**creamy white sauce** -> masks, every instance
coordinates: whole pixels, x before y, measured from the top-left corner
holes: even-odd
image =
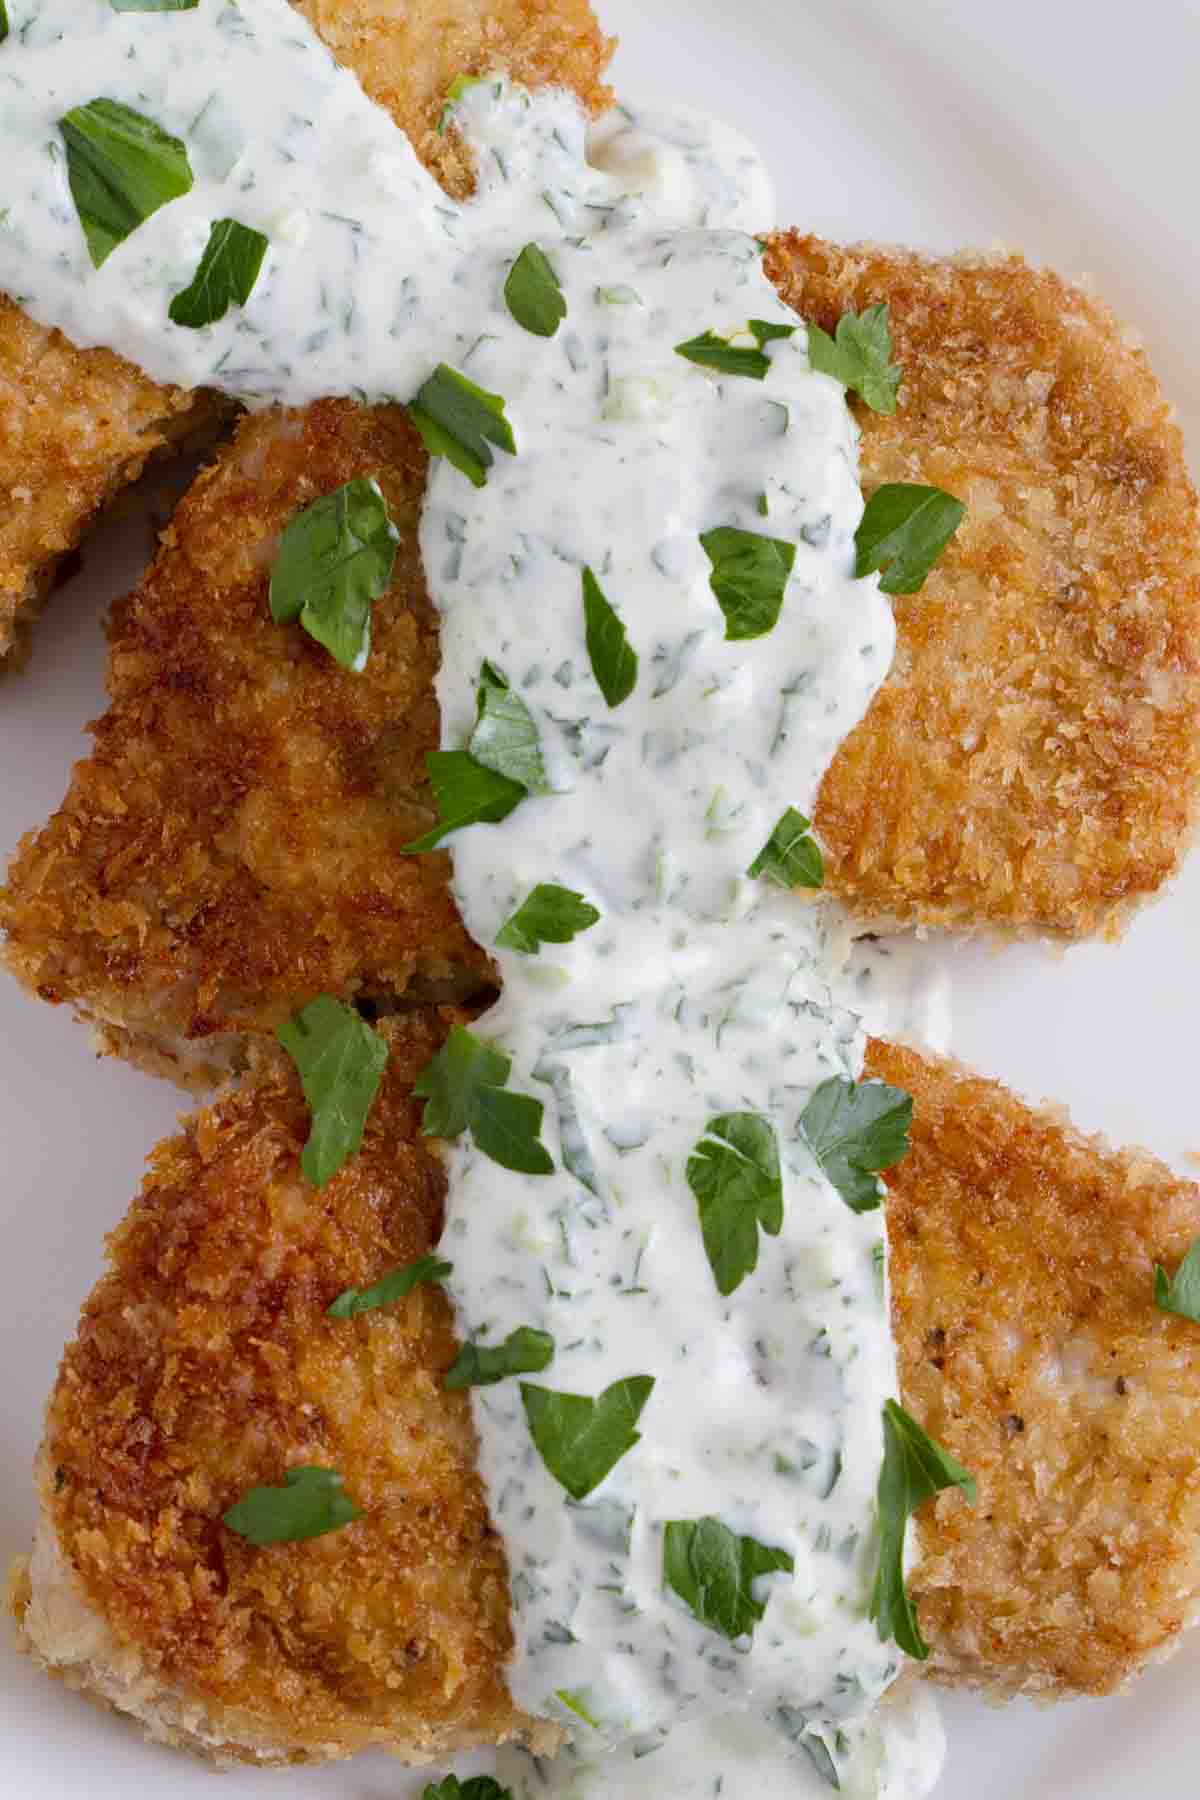
[[[537,722],[552,790],[452,839],[455,892],[469,928],[484,946],[537,882],[580,889],[603,915],[594,928],[533,958],[502,950],[504,997],[478,1028],[514,1059],[510,1087],[542,1098],[554,1176],[512,1175],[461,1140],[451,1148],[446,1252],[464,1332],[493,1344],[519,1325],[550,1331],[557,1350],[539,1385],[592,1396],[621,1376],[653,1375],[639,1442],[581,1505],[570,1504],[531,1444],[516,1380],[473,1391],[482,1469],[510,1560],[517,1648],[509,1678],[517,1701],[577,1728],[577,1755],[530,1780],[555,1792],[642,1792],[749,1794],[766,1780],[795,1794],[805,1733],[834,1745],[850,1793],[918,1796],[937,1778],[936,1730],[899,1708],[877,1726],[870,1712],[901,1660],[867,1620],[883,1401],[897,1384],[876,1252],[882,1215],[852,1215],[798,1137],[797,1118],[817,1082],[862,1068],[861,967],[846,973],[844,927],[831,910],[746,879],[747,868],[789,806],[810,815],[822,773],[887,673],[895,632],[876,579],[851,579],[860,508],[855,431],[840,385],[809,370],[803,329],[773,344],[763,383],[705,372],[674,354],[678,342],[757,319],[796,324],[764,277],[754,231],[771,219],[769,184],[753,152],[734,134],[678,109],[614,117],[592,137],[569,95],[526,96],[494,81],[471,88],[456,111],[480,171],[478,196],[461,206],[442,195],[394,126],[281,0],[205,0],[194,13],[114,14],[106,0],[12,0],[12,34],[0,50],[0,141],[6,161],[0,284],[81,344],[109,343],[162,380],[219,386],[258,405],[335,393],[407,400],[440,360],[503,397],[519,454],[499,454],[481,490],[443,459],[433,463],[420,537],[430,589],[442,617],[442,745],[464,747],[483,660],[501,667]],[[135,107],[187,142],[197,183],[92,270],[68,189],[56,119],[99,94]],[[784,1224],[735,1293],[722,1300],[705,1256],[685,1166],[712,1116],[737,1110],[771,1119],[784,1165]],[[663,1589],[663,1526],[707,1515],[792,1555],[795,1569],[758,1582],[767,1612],[752,1637],[729,1644]],[[719,525],[768,534],[798,547],[778,626],[763,639],[729,643],[698,534]],[[168,298],[190,281],[214,218],[235,217],[272,241],[249,305],[198,333],[167,324]],[[606,707],[585,651],[580,575],[587,564],[622,618],[640,662],[636,691],[618,710]],[[511,258],[532,240],[552,259],[569,312],[552,340],[523,331],[502,300]]]

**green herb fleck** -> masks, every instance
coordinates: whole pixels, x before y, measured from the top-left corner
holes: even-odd
[[[340,1293],[326,1310],[328,1317],[343,1319],[387,1306],[405,1298],[421,1283],[441,1283],[452,1272],[452,1264],[441,1260],[434,1255],[425,1255],[406,1265],[393,1269],[378,1282],[366,1288],[349,1288]]]
[[[747,328],[755,338],[760,348],[770,341],[787,339],[794,335],[796,326],[757,319],[749,319]]]
[[[361,673],[370,651],[371,605],[386,591],[391,581],[399,535],[391,519],[385,498],[375,479],[356,478],[310,504],[286,525],[271,575],[269,601],[272,617],[281,624],[295,621],[345,669]]]
[[[1200,1238],[1196,1238],[1190,1247],[1173,1277],[1169,1278],[1163,1266],[1155,1264],[1154,1290],[1155,1304],[1160,1309],[1200,1323]]]
[[[477,722],[467,747],[469,754],[482,766],[531,792],[544,791],[546,782],[538,729],[525,703],[512,690],[505,675],[486,659],[482,664],[477,699]]]
[[[468,1130],[478,1149],[506,1169],[537,1175],[552,1173],[554,1165],[540,1138],[543,1105],[531,1096],[506,1090],[512,1059],[462,1026],[453,1026],[445,1045],[417,1076],[412,1092],[427,1101],[421,1127],[424,1134],[453,1140]]]
[[[9,34],[9,22],[5,0],[0,0],[0,42],[3,42]],[[198,0],[192,0],[193,4],[198,3]]]
[[[732,1641],[751,1633],[764,1614],[766,1603],[754,1599],[754,1583],[759,1577],[776,1572],[793,1573],[793,1557],[785,1551],[764,1545],[751,1537],[737,1535],[711,1515],[697,1520],[669,1521],[664,1534],[663,1572],[665,1584],[674,1591],[699,1621]]]
[[[713,1117],[686,1166],[686,1179],[697,1201],[704,1246],[720,1293],[727,1297],[757,1266],[759,1228],[771,1236],[779,1235],[783,1218],[783,1190],[775,1132],[767,1119],[753,1112],[737,1112]]]
[[[821,1168],[851,1210],[860,1213],[878,1208],[884,1191],[876,1175],[901,1160],[908,1152],[913,1103],[909,1094],[878,1080],[853,1081],[835,1075],[817,1086],[799,1119],[799,1131]]]
[[[329,995],[321,995],[277,1029],[277,1038],[296,1064],[311,1114],[310,1133],[300,1160],[303,1174],[315,1187],[322,1188],[360,1147],[367,1117],[376,1095],[388,1057],[388,1044],[353,1009]]]
[[[855,536],[856,550],[855,578],[860,578],[879,570],[881,590],[890,594],[917,593],[966,514],[965,504],[937,487],[894,482],[877,488],[868,501]]]
[[[443,135],[451,120],[457,103],[467,91],[486,80],[487,76],[472,76],[460,72],[449,85],[435,130],[438,135]]]
[[[484,486],[493,458],[491,444],[511,455],[517,452],[511,428],[505,416],[503,397],[485,391],[445,363],[440,363],[409,404],[408,413],[431,456],[443,455],[478,487]]]
[[[119,13],[152,12],[169,12],[195,9],[199,4],[199,0],[109,0],[113,10]]]
[[[191,283],[173,297],[168,310],[170,320],[180,327],[201,328],[223,318],[231,305],[245,305],[256,283],[268,245],[268,239],[261,233],[228,218],[213,222],[206,247]]]
[[[504,299],[515,321],[532,334],[547,338],[553,337],[568,310],[557,276],[547,257],[535,243],[528,243],[513,262],[504,287]]]
[[[513,1330],[501,1344],[491,1347],[469,1342],[464,1344],[444,1379],[443,1386],[449,1390],[494,1384],[514,1374],[539,1372],[547,1367],[554,1355],[555,1343],[550,1333],[522,1325]]]
[[[223,1515],[224,1526],[257,1546],[310,1539],[344,1527],[363,1516],[343,1490],[342,1476],[331,1468],[303,1464],[286,1470],[282,1487],[258,1486],[251,1489]]]
[[[718,527],[700,535],[700,542],[711,563],[710,585],[726,619],[726,640],[754,639],[768,633],[778,621],[786,585],[794,563],[796,548],[792,543],[732,527]]]
[[[893,1639],[902,1651],[921,1661],[928,1657],[929,1649],[921,1634],[914,1605],[905,1588],[903,1566],[904,1541],[908,1519],[919,1506],[947,1487],[958,1486],[972,1507],[976,1499],[976,1482],[969,1472],[927,1434],[896,1401],[888,1400],[883,1407],[884,1456],[878,1483],[877,1502],[880,1534],[878,1563],[868,1615],[876,1622],[880,1640]]]
[[[676,345],[675,353],[700,366],[715,369],[723,373],[760,380],[764,379],[770,368],[770,359],[761,348],[734,345],[728,338],[723,338],[710,329],[699,336]]]
[[[58,122],[66,147],[69,185],[93,265],[98,269],[130,234],[164,204],[188,192],[194,183],[185,145],[151,119],[115,101],[99,98],[71,110]]]
[[[623,623],[601,589],[590,568],[584,567],[582,574],[582,589],[586,644],[594,676],[610,709],[619,706],[632,692],[637,680],[638,658],[628,641]]]
[[[895,412],[897,390],[902,377],[901,366],[890,362],[892,347],[887,304],[878,304],[867,308],[860,314],[849,310],[839,319],[834,338],[813,322],[807,325],[809,361],[813,370],[829,375],[857,393],[873,411],[889,415]]]
[[[764,876],[778,885],[788,889],[799,887],[814,889],[823,886],[824,874],[823,859],[820,847],[810,833],[810,821],[793,808],[788,808],[777,823],[766,843],[747,870],[749,877]]]
[[[595,1399],[521,1383],[522,1400],[533,1441],[550,1473],[575,1500],[581,1500],[598,1487],[618,1461],[640,1441],[640,1433],[634,1429],[653,1388],[654,1378],[645,1374],[615,1381]]]
[[[580,1691],[565,1689],[557,1689],[554,1696],[568,1709],[592,1729],[600,1730],[600,1722],[589,1709]]]
[[[504,819],[527,794],[522,785],[484,767],[465,751],[427,752],[426,761],[438,814],[438,824],[422,837],[403,846],[402,853],[413,854],[433,851],[453,832],[474,823],[497,823]]]
[[[601,915],[581,894],[554,884],[538,884],[502,926],[496,936],[497,945],[527,955],[535,955],[543,943],[566,944],[598,922]]]

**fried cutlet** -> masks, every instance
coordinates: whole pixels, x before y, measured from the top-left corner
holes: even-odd
[[[883,926],[977,928],[1071,939],[1118,931],[1130,911],[1174,873],[1193,833],[1200,777],[1200,521],[1179,432],[1145,358],[1110,312],[1090,295],[1015,256],[936,259],[866,245],[847,250],[792,233],[773,238],[766,265],[788,303],[832,332],[841,313],[886,301],[903,378],[894,416],[858,409],[864,491],[898,480],[941,486],[968,503],[964,524],[919,593],[895,598],[899,645],[889,680],[826,774],[815,815],[831,884],[857,912]]]
[[[944,1495],[918,1515],[919,1562],[912,1579],[935,1679],[1005,1694],[1103,1694],[1121,1687],[1145,1662],[1170,1652],[1200,1607],[1200,1326],[1154,1306],[1154,1264],[1173,1271],[1200,1230],[1200,1190],[1140,1151],[1118,1153],[1073,1131],[1060,1114],[1030,1110],[1006,1090],[954,1064],[874,1042],[867,1070],[915,1094],[913,1150],[889,1175],[888,1228],[894,1329],[903,1399],[909,1408],[978,1478],[975,1508]]]
[[[486,982],[489,965],[464,933],[448,889],[448,857],[401,854],[434,820],[423,757],[438,742],[436,621],[420,573],[416,521],[425,478],[425,453],[403,410],[330,401],[298,413],[250,415],[182,502],[147,578],[116,610],[110,627],[109,710],[96,726],[94,754],[76,767],[67,800],[46,829],[22,842],[2,904],[10,967],[43,998],[72,1001],[97,1026],[106,1044],[179,1079],[209,1080],[245,1033],[267,1033],[317,992],[390,1004],[416,987],[424,997],[454,997]],[[401,538],[392,583],[373,609],[371,654],[361,675],[342,669],[307,633],[272,621],[266,596],[269,569],[286,521],[314,499],[358,475],[378,479]]]
[[[50,1403],[40,1464],[41,1524],[33,1558],[12,1587],[25,1647],[68,1682],[136,1717],[151,1734],[214,1756],[260,1760],[337,1756],[374,1742],[414,1757],[530,1729],[506,1700],[502,1667],[510,1645],[505,1564],[473,1468],[470,1417],[464,1397],[440,1386],[455,1351],[448,1303],[439,1287],[419,1286],[404,1302],[342,1322],[324,1314],[335,1296],[429,1250],[439,1231],[444,1179],[417,1130],[408,1084],[445,1027],[437,1015],[386,1022],[393,1055],[361,1156],[318,1193],[298,1173],[307,1119],[293,1072],[263,1051],[259,1069],[154,1153],[142,1195],[110,1242],[110,1270],[88,1301]],[[1173,1267],[1200,1226],[1200,1191],[1142,1154],[1114,1154],[951,1064],[875,1042],[867,1067],[914,1093],[913,1151],[891,1174],[887,1226],[903,1401],[979,1478],[976,1508],[949,1493],[921,1512],[912,1577],[935,1679],[1047,1696],[1108,1691],[1173,1644],[1200,1596],[1200,1327],[1154,1309],[1153,1263]],[[300,1462],[337,1468],[364,1518],[318,1540],[254,1550],[219,1523],[232,1501]]]
[[[141,1196],[109,1242],[110,1271],[89,1297],[50,1404],[39,1470],[43,1517],[28,1579],[17,1582],[27,1644],[71,1683],[137,1718],[152,1736],[227,1760],[274,1762],[341,1757],[380,1744],[416,1762],[516,1735],[553,1743],[556,1733],[518,1715],[504,1690],[503,1665],[511,1645],[506,1567],[474,1468],[475,1444],[467,1395],[445,1393],[440,1379],[456,1354],[449,1303],[438,1285],[418,1286],[406,1302],[350,1320],[328,1320],[324,1310],[347,1285],[363,1285],[429,1251],[441,1229],[445,1176],[419,1135],[410,1082],[440,1041],[436,1014],[386,1023],[392,1053],[360,1154],[319,1193],[306,1184],[297,1165],[308,1118],[293,1075],[274,1059],[154,1152]],[[362,1518],[317,1540],[256,1548],[221,1525],[221,1514],[256,1484],[275,1484],[296,1463],[337,1469]]]
[[[105,349],[78,350],[61,334],[34,323],[8,298],[0,294],[0,662],[19,660],[27,645],[28,629],[51,586],[57,561],[76,546],[92,518],[116,492],[137,478],[149,458],[215,426],[228,409],[216,397],[154,384],[129,363]],[[609,99],[600,79],[611,50],[584,0],[409,0],[401,15],[354,0],[295,0],[336,56],[409,135],[422,159],[454,193],[468,192],[473,177],[457,133],[435,129],[446,93],[456,74],[505,67],[525,85],[570,85],[594,111]]]
[[[103,1044],[168,1072],[206,1076],[241,1032],[263,1029],[316,990],[396,996],[418,971],[435,982],[478,971],[444,894],[444,859],[412,865],[394,853],[429,822],[422,756],[436,744],[430,615],[417,564],[415,528],[425,455],[401,417],[322,402],[311,414],[252,418],[182,504],[146,584],[119,609],[111,634],[110,708],[58,814],[23,842],[0,900],[9,966],[32,992],[71,1005],[101,1027]],[[905,375],[896,417],[862,416],[864,484],[899,478],[938,482],[969,499],[969,518],[919,595],[898,598],[899,648],[894,671],[826,777],[817,812],[831,886],[864,922],[1002,928],[1070,937],[1109,929],[1174,870],[1191,826],[1197,775],[1200,619],[1196,508],[1175,429],[1147,366],[1098,304],[1019,261],[943,261],[835,249],[794,237],[774,239],[769,264],[789,301],[831,326],[843,307],[886,298]],[[350,474],[382,471],[404,539],[395,588],[377,609],[376,648],[364,676],[350,676],[268,617],[268,569],[280,529],[297,509]]]

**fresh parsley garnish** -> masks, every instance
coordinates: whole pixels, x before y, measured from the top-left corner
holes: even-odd
[[[478,690],[476,725],[466,748],[476,762],[531,792],[543,791],[547,786],[538,729],[526,705],[511,688],[504,673],[487,660],[482,663]]]
[[[676,345],[675,353],[697,365],[715,369],[723,373],[760,380],[764,379],[770,368],[770,360],[761,348],[737,345],[709,329],[699,336]]]
[[[9,34],[9,22],[5,0],[0,0],[0,43],[4,42]],[[199,0],[192,0],[193,5]]]
[[[640,1433],[634,1429],[653,1388],[655,1379],[647,1374],[619,1379],[595,1398],[560,1392],[523,1382],[520,1391],[531,1435],[547,1469],[575,1500],[581,1500],[599,1486],[619,1460],[640,1441]]]
[[[547,257],[536,244],[531,242],[525,246],[513,263],[504,286],[504,298],[509,311],[518,324],[534,335],[553,338],[568,309],[557,277]]]
[[[976,1503],[976,1479],[926,1433],[895,1400],[888,1400],[883,1407],[884,1456],[878,1483],[879,1557],[868,1616],[876,1622],[880,1640],[894,1639],[898,1647],[917,1660],[924,1660],[930,1651],[921,1634],[914,1605],[905,1588],[903,1564],[904,1542],[908,1519],[921,1504],[949,1486],[959,1487],[972,1507]]]
[[[892,347],[887,304],[876,304],[859,314],[850,309],[840,317],[833,338],[814,322],[807,325],[809,361],[814,371],[827,374],[858,393],[871,410],[884,414],[895,413],[897,392],[903,373],[901,366],[890,362]]]
[[[757,1265],[759,1228],[773,1237],[781,1230],[783,1218],[783,1190],[775,1131],[767,1119],[753,1112],[736,1112],[713,1117],[686,1166],[686,1178],[698,1204],[702,1238],[719,1293],[727,1297]]]
[[[515,1800],[511,1790],[500,1786],[496,1780],[489,1776],[475,1776],[460,1782],[452,1773],[436,1784],[427,1784],[422,1793],[422,1800]]]
[[[796,328],[759,320],[749,320],[745,329],[755,338],[757,347],[742,346],[733,342],[734,333],[729,337],[722,337],[711,329],[674,347],[676,354],[698,365],[715,369],[723,373],[760,380],[764,379],[770,368],[770,358],[765,354],[763,346],[774,339],[790,337]]]
[[[162,206],[188,192],[194,183],[185,145],[151,119],[115,101],[99,97],[66,113],[58,122],[65,144],[69,185],[93,265],[98,269],[131,233]]]
[[[197,329],[223,318],[231,305],[245,306],[256,283],[268,246],[266,236],[229,218],[213,222],[208,242],[190,285],[173,297],[168,310],[170,320],[178,326]]]
[[[496,945],[527,955],[535,955],[543,943],[565,944],[598,922],[601,913],[579,893],[554,884],[538,884],[501,927],[496,936]]]
[[[500,1345],[488,1346],[470,1342],[463,1345],[454,1363],[444,1377],[443,1386],[450,1390],[494,1384],[514,1374],[539,1372],[547,1367],[554,1355],[555,1343],[550,1334],[532,1327],[522,1326],[513,1330]]]
[[[497,823],[504,819],[526,795],[526,789],[520,784],[481,766],[467,751],[427,752],[426,761],[438,814],[438,824],[422,837],[403,846],[402,853],[413,854],[433,851],[453,832],[473,823]]]
[[[778,885],[788,889],[799,887],[814,889],[823,886],[824,874],[823,858],[820,847],[810,833],[810,821],[790,806],[777,823],[766,843],[747,870],[749,877],[764,876]]]
[[[311,1129],[300,1161],[303,1174],[315,1187],[323,1187],[361,1146],[366,1120],[377,1093],[388,1056],[388,1044],[353,1009],[327,994],[314,999],[291,1019],[277,1028],[277,1039],[295,1062],[311,1115]]]
[[[778,620],[786,585],[795,561],[796,547],[793,543],[731,527],[718,527],[700,535],[700,542],[711,563],[710,585],[726,619],[726,640],[754,639],[771,631]]]
[[[402,847],[406,855],[434,850],[449,834],[472,823],[499,823],[531,791],[543,791],[546,784],[538,730],[524,702],[512,691],[503,673],[486,660],[481,667],[476,724],[465,751],[427,753],[426,760],[439,817],[437,825],[422,837]]]
[[[348,1288],[338,1295],[326,1310],[328,1317],[343,1319],[387,1306],[405,1298],[421,1283],[441,1283],[452,1270],[452,1264],[431,1254],[423,1256],[408,1264],[391,1270],[376,1283],[366,1288]]]
[[[478,487],[484,486],[493,459],[491,444],[511,455],[517,452],[511,427],[504,414],[504,399],[481,388],[447,364],[440,363],[406,409],[430,456],[443,455]]]
[[[601,589],[590,568],[585,567],[581,573],[586,645],[594,676],[608,706],[616,708],[632,693],[637,677],[639,659],[629,643],[623,623]]]
[[[344,1527],[362,1516],[344,1490],[341,1474],[330,1468],[303,1464],[286,1470],[283,1487],[259,1486],[252,1488],[222,1516],[225,1527],[257,1546],[310,1539]]]
[[[713,1516],[692,1520],[670,1521],[664,1529],[663,1570],[665,1584],[675,1592],[700,1622],[732,1641],[751,1633],[765,1613],[765,1603],[754,1598],[754,1583],[759,1577],[776,1572],[793,1573],[795,1561],[786,1551],[764,1545],[752,1537],[737,1535]]]
[[[270,578],[269,603],[272,616],[279,623],[298,621],[309,636],[325,647],[342,667],[357,673],[365,666],[370,646],[371,605],[389,588],[400,536],[390,518],[385,498],[374,478],[355,478],[309,505],[286,525]]]
[[[910,1094],[877,1080],[852,1081],[836,1075],[822,1082],[810,1097],[799,1120],[800,1132],[820,1167],[852,1211],[861,1213],[879,1208],[883,1191],[877,1173],[894,1165],[908,1153],[913,1104]]]
[[[512,1059],[462,1026],[453,1026],[445,1045],[422,1070],[413,1085],[413,1094],[427,1100],[422,1122],[423,1134],[452,1140],[468,1130],[477,1148],[504,1168],[530,1174],[551,1174],[554,1164],[540,1139],[543,1105],[531,1096],[506,1090]]]
[[[452,118],[456,104],[468,90],[486,80],[486,76],[472,76],[460,72],[450,84],[435,128],[438,135],[443,135]]]
[[[1200,1323],[1200,1238],[1196,1238],[1178,1267],[1174,1276],[1169,1278],[1164,1268],[1156,1263],[1154,1281],[1154,1295],[1156,1306],[1163,1310]]]
[[[881,591],[891,594],[917,593],[966,514],[965,504],[937,487],[894,482],[877,488],[868,500],[855,536],[856,551],[855,578],[860,578],[879,570]]]

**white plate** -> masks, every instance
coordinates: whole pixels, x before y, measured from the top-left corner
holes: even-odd
[[[764,146],[778,182],[780,219],[839,239],[873,237],[938,248],[1008,243],[1071,274],[1088,273],[1121,314],[1139,325],[1157,370],[1200,449],[1200,364],[1195,354],[1200,285],[1193,182],[1200,163],[1200,12],[1194,0],[1144,0],[1132,15],[1081,0],[737,0],[599,0],[606,25],[623,37],[615,78],[625,93],[681,95],[738,123]],[[26,1548],[33,1516],[29,1472],[44,1398],[80,1302],[100,1268],[100,1240],[136,1191],[143,1155],[172,1126],[181,1101],[170,1088],[89,1056],[85,1036],[63,1013],[29,1003],[8,982],[0,986],[0,1142],[6,1232],[0,1294],[6,1377],[0,1397],[0,1556]],[[1200,1149],[1193,1020],[1200,997],[1200,861],[1196,857],[1172,891],[1137,922],[1120,948],[1086,947],[1059,958],[1032,950],[954,952],[958,1054],[1032,1096],[1065,1100],[1083,1127],[1145,1144],[1186,1170],[1185,1152]],[[1169,1800],[1194,1796],[1200,1735],[1191,1688],[1200,1677],[1200,1635],[1168,1668],[1150,1674],[1129,1698],[1044,1712],[1023,1705],[996,1712],[957,1697],[947,1705],[952,1755],[939,1797],[1123,1800],[1136,1789]],[[71,760],[82,752],[79,726],[102,707],[98,614],[103,601],[135,578],[147,542],[145,524],[130,520],[91,545],[83,574],[52,602],[29,677],[0,689],[0,846],[58,804]],[[34,1800],[85,1793],[91,1800],[124,1800],[131,1790],[173,1800],[216,1793],[204,1769],[142,1744],[128,1728],[35,1676],[0,1632],[0,1793]],[[221,1800],[262,1796],[405,1800],[422,1786],[381,1757],[325,1770],[225,1777]]]

